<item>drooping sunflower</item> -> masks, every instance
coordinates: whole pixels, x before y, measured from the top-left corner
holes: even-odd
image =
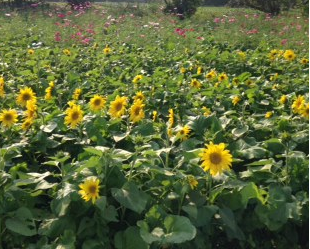
[[[309,103],[307,103],[307,105],[306,103],[302,109],[301,108],[300,114],[305,118],[309,119]]]
[[[0,114],[0,121],[4,127],[5,126],[8,127],[8,128],[14,125],[18,120],[18,116],[17,111],[13,109],[9,109],[9,110],[4,109]]]
[[[203,113],[204,111],[203,115],[206,117],[210,116],[212,112],[211,112],[210,108],[208,108],[204,106],[202,108]]]
[[[99,95],[95,95],[94,97],[90,99],[89,105],[91,110],[97,112],[95,111],[99,111],[103,109],[105,105],[106,101],[106,98],[103,97]]]
[[[70,107],[65,111],[66,115],[65,120],[65,124],[71,127],[71,128],[75,128],[82,122],[83,118],[83,111],[82,111],[80,106],[78,105],[73,105]]]
[[[29,129],[33,123],[33,119],[31,118],[26,118],[22,124],[22,129],[25,131]]]
[[[187,139],[189,134],[190,134],[191,130],[189,126],[185,125],[184,127],[180,127],[182,128],[177,132],[176,137],[176,138],[181,140],[183,141]]]
[[[126,111],[126,107],[128,103],[127,102],[128,98],[124,96],[122,97],[121,97],[118,95],[117,95],[114,101],[113,100],[110,104],[109,114],[114,118],[119,118],[123,115],[124,115]]]
[[[0,77],[0,96],[1,98],[5,96],[5,92],[4,85],[5,87],[5,82],[3,77]]]
[[[152,115],[153,113],[153,119],[152,117],[153,121],[154,122],[155,122],[158,116],[158,112],[157,111],[153,111]]]
[[[230,170],[231,165],[232,161],[232,156],[230,153],[230,151],[225,149],[225,144],[223,143],[216,145],[211,142],[207,147],[208,148],[203,149],[203,152],[199,154],[200,157],[202,161],[203,161],[201,167],[206,171],[210,170],[209,171],[212,176],[216,176],[217,174],[221,174],[225,170]]]
[[[265,118],[268,119],[272,117],[273,116],[273,112],[270,111],[265,114]]]
[[[288,99],[286,95],[282,95],[279,101],[281,104],[285,104],[286,103]]]
[[[36,100],[36,98],[35,94],[31,88],[27,87],[26,87],[22,89],[20,89],[20,92],[18,96],[17,97],[17,101],[16,99],[17,104],[18,104],[23,107],[26,106],[27,102],[30,101]]]
[[[99,198],[99,186],[100,180],[95,177],[91,177],[87,179],[83,183],[79,185],[80,189],[78,193],[81,195],[82,199],[83,199],[87,202],[91,200],[94,205],[95,201]]]
[[[138,91],[134,97],[134,101],[138,100],[139,99],[142,101],[146,100],[145,99],[145,97],[142,91],[139,91],[139,93]]]
[[[82,94],[82,89],[78,88],[76,89],[75,90],[72,97],[74,100],[78,100],[79,99],[81,94]]]
[[[291,61],[295,60],[296,56],[296,55],[293,50],[286,50],[283,55],[283,56],[287,61]]]
[[[131,122],[136,123],[143,119],[145,116],[144,110],[145,104],[139,99],[133,103],[133,104],[130,109],[130,121],[133,121]]]
[[[169,109],[169,113],[168,118],[169,116],[168,124],[170,125],[168,125],[170,129],[174,124],[174,113],[173,109]]]
[[[201,75],[203,71],[203,68],[202,67],[198,67],[197,70],[197,75]]]
[[[54,81],[50,81],[49,86],[46,90],[45,88],[45,93],[46,93],[44,98],[47,100],[51,100],[52,98],[52,92],[55,86],[55,85]]]
[[[194,176],[193,175],[189,175],[187,178],[188,183],[192,190],[196,188],[198,186],[198,182]]]
[[[293,103],[291,107],[292,107],[294,113],[300,113],[300,111],[304,105],[305,104],[305,100],[304,96],[299,95]]]
[[[136,75],[132,81],[135,85],[136,84],[143,79],[143,75],[137,75],[137,77]]]

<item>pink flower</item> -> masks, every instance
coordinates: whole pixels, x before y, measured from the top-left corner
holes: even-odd
[[[249,30],[246,34],[257,34],[258,32],[258,30],[256,29],[251,29],[253,30]]]
[[[56,42],[60,42],[62,39],[61,40],[61,36],[60,32],[56,32],[54,38]]]
[[[59,18],[64,18],[66,15],[62,13],[61,13],[57,15]]]
[[[285,45],[288,41],[288,39],[284,39],[281,41],[281,45]]]
[[[229,23],[233,23],[237,20],[235,18],[231,18],[230,20],[229,18]]]
[[[215,18],[214,21],[215,23],[219,23],[220,22],[220,18]]]

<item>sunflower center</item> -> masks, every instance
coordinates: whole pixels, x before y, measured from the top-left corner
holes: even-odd
[[[8,114],[4,115],[4,120],[9,122],[12,121],[13,121],[13,116],[11,114]]]
[[[26,101],[30,100],[31,99],[31,95],[28,93],[24,93],[22,97],[23,100]]]
[[[180,135],[184,135],[186,133],[184,132],[186,131],[182,130],[180,131]]]
[[[211,163],[216,164],[220,164],[222,160],[221,154],[217,153],[218,152],[214,152],[210,154],[210,159]]]
[[[134,112],[135,115],[138,116],[140,112],[140,107],[137,107]]]
[[[93,186],[89,186],[88,190],[90,194],[96,194],[97,188],[95,185],[91,185]]]
[[[117,103],[115,107],[116,111],[121,111],[123,106],[123,104],[121,103]]]
[[[77,120],[79,117],[79,112],[73,112],[71,116],[72,120]]]
[[[101,100],[99,99],[95,99],[94,104],[96,106],[100,106],[101,102]]]

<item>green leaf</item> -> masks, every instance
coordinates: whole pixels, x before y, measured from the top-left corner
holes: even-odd
[[[143,240],[139,232],[140,229],[139,228],[135,226],[130,226],[132,227],[128,227],[125,231],[121,231],[116,234],[114,238],[115,244],[116,249],[148,249],[149,247],[147,243]]]
[[[138,189],[138,188],[134,183],[130,182],[126,182],[121,189],[113,188],[112,187],[111,193],[112,191],[112,196],[122,205],[125,207],[130,209],[138,213],[140,213],[145,209],[148,199],[148,195]]]
[[[273,139],[270,139],[264,142],[264,144],[267,150],[271,151],[275,154],[281,154],[285,152],[285,147],[281,142],[280,140],[276,138],[271,138]]]
[[[100,211],[104,213],[106,209],[107,205],[107,198],[105,196],[101,196],[95,203],[95,206],[99,208]]]
[[[6,228],[18,234],[25,236],[32,236],[37,234],[35,225],[34,223],[30,221],[22,220],[15,218],[10,218],[5,221]]]
[[[265,200],[258,189],[258,187],[252,182],[251,181],[248,185],[241,189],[243,190],[240,191],[241,195],[241,199],[242,205],[243,205],[245,209],[247,205],[249,200],[253,198],[257,199],[262,203],[266,202],[265,201]]]
[[[232,130],[232,134],[237,137],[241,137],[242,135],[248,131],[249,127],[246,125],[243,126],[239,128],[235,128]]]
[[[245,238],[244,234],[237,224],[235,219],[234,214],[231,210],[231,209],[225,207],[219,209],[219,214],[221,218],[224,225],[227,236],[231,239],[235,238],[239,240],[245,240]]]
[[[110,149],[107,147],[97,146],[95,147],[90,147],[84,148],[85,151],[91,153],[89,154],[93,154],[101,157],[102,156],[104,155],[102,154],[108,150]]]

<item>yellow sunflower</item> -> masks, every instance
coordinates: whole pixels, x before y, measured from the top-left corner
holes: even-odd
[[[265,114],[265,118],[268,119],[272,117],[273,116],[273,112],[270,111]]]
[[[284,58],[288,61],[293,61],[296,57],[296,55],[293,50],[286,50],[283,55]]]
[[[152,115],[153,113],[153,122],[155,122],[158,116],[158,112],[157,111],[153,111]]]
[[[301,64],[305,65],[309,64],[309,60],[305,58],[302,58],[300,61]]]
[[[136,75],[132,81],[135,85],[136,84],[143,79],[143,75],[137,75],[137,77]]]
[[[203,152],[199,154],[200,157],[203,162],[202,161],[202,166],[205,171],[210,171],[211,176],[216,176],[217,174],[221,174],[225,170],[230,170],[231,165],[232,161],[232,155],[231,155],[229,150],[225,150],[225,144],[223,143],[216,145],[211,142],[207,147],[208,148],[203,149]]]
[[[74,100],[78,100],[79,99],[81,94],[82,94],[82,89],[78,88],[76,89],[75,90],[72,97]]]
[[[14,125],[18,120],[18,115],[16,110],[12,109],[6,110],[5,108],[0,114],[0,122],[2,122],[2,125],[8,127],[8,128]]]
[[[106,98],[103,97],[99,95],[95,95],[94,97],[90,99],[89,106],[90,104],[90,109],[93,111],[99,111],[103,109],[105,105],[106,101]]]
[[[198,67],[197,70],[197,75],[201,75],[203,71],[203,68],[202,67]]]
[[[109,114],[114,118],[119,118],[123,115],[124,115],[126,111],[127,101],[128,98],[124,96],[122,97],[121,97],[118,95],[117,95],[114,101],[113,100],[110,104]]]
[[[145,116],[144,109],[143,111],[144,106],[145,106],[139,98],[138,100],[134,102],[130,109],[130,121],[133,121],[131,122],[136,123],[143,119]]]
[[[183,127],[177,132],[176,137],[176,138],[181,140],[183,141],[187,139],[188,139],[188,135],[190,134],[191,130],[186,124],[184,127]]]
[[[285,104],[286,103],[288,99],[286,95],[282,95],[279,101],[281,104]]]
[[[309,103],[307,103],[307,105],[306,103],[302,109],[301,108],[300,114],[305,118],[309,119]]]
[[[3,77],[0,77],[0,96],[1,98],[5,96],[5,92],[4,85],[5,85],[4,82],[5,84],[4,79]]]
[[[29,101],[36,100],[36,98],[35,94],[31,88],[27,87],[23,88],[25,89],[20,89],[20,92],[18,96],[17,95],[17,100],[16,100],[18,105],[23,106],[23,107],[26,106],[27,102]]]
[[[186,68],[182,67],[181,66],[180,72],[183,74],[187,73],[186,72]]]
[[[36,52],[32,49],[28,49],[28,51],[27,51],[29,55],[32,55]]]
[[[169,109],[169,113],[168,118],[169,116],[168,124],[169,122],[169,128],[171,128],[174,124],[174,113],[173,109]]]
[[[240,80],[239,79],[235,77],[235,79],[234,77],[232,81],[233,85],[238,86],[240,82]]]
[[[241,61],[242,59],[242,61],[246,60],[246,53],[242,51],[238,51],[237,53]]]
[[[71,51],[68,49],[64,49],[63,52],[65,55],[70,56],[71,55]]]
[[[29,129],[33,123],[33,119],[31,118],[26,118],[22,124],[22,129],[25,131]]]
[[[217,72],[215,70],[211,70],[207,75],[206,73],[206,77],[209,81],[210,80],[214,79],[217,75]]]
[[[190,175],[187,177],[187,179],[188,183],[192,190],[196,188],[198,186],[198,182],[194,176]]]
[[[105,55],[109,55],[111,53],[112,49],[107,45],[103,50],[103,52]]]
[[[242,99],[238,96],[235,96],[232,100],[232,102],[234,106],[238,104],[241,100]]]
[[[54,81],[50,81],[49,83],[49,87],[45,90],[45,94],[46,93],[44,98],[47,100],[51,100],[52,98],[52,92],[55,86],[55,85]]]
[[[80,107],[79,105],[73,105],[70,107],[65,111],[66,115],[65,120],[65,124],[71,127],[71,128],[75,128],[82,122],[83,118],[83,112]]]
[[[134,101],[138,100],[139,99],[142,101],[146,100],[145,99],[145,97],[143,93],[141,92],[143,91],[139,91],[139,93],[138,91],[134,97]]]
[[[204,113],[202,114],[206,117],[210,116],[212,112],[211,112],[210,108],[208,108],[204,106],[203,108],[202,106],[202,110]]]
[[[196,79],[192,79],[191,84],[190,84],[192,87],[200,89],[202,85],[200,81]]]
[[[221,82],[229,79],[228,78],[228,77],[226,73],[221,73],[218,77],[218,81]]]
[[[305,104],[305,100],[304,96],[299,95],[293,103],[291,107],[292,107],[294,113],[300,113],[300,111],[304,105]]]
[[[80,189],[78,193],[81,195],[82,199],[83,199],[87,202],[91,200],[94,205],[95,201],[99,198],[99,186],[100,180],[95,177],[91,177],[87,179],[83,183],[79,185]]]

